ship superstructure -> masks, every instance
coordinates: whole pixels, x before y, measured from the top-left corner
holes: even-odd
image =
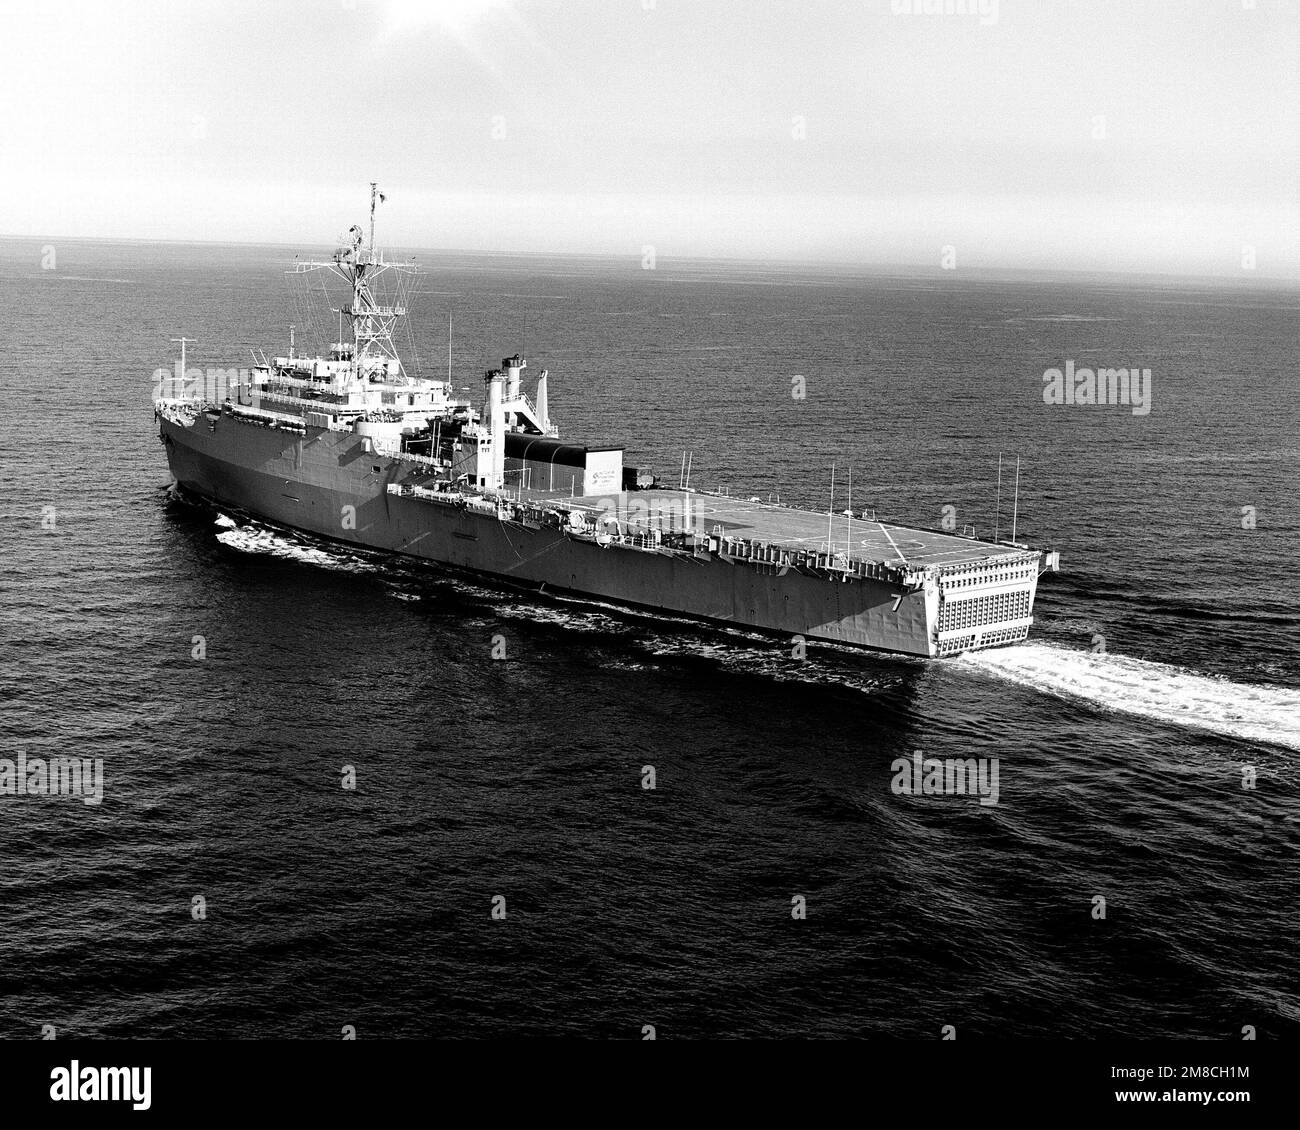
[[[377,187],[372,184],[370,239],[356,226],[329,260],[296,262],[292,273],[327,272],[347,285],[351,297],[340,312],[350,328],[323,356],[262,358],[218,400],[197,395],[159,396],[154,409],[176,484],[224,509],[343,542],[406,554],[514,584],[570,593],[772,632],[934,657],[1015,642],[1029,634],[1038,575],[1059,559],[1019,544],[888,524],[862,513],[828,514],[691,489],[684,479],[673,489],[624,461],[624,449],[562,442],[549,415],[547,371],[540,373],[530,397],[523,387],[527,361],[516,354],[484,374],[482,407],[457,397],[453,383],[408,374],[394,344],[394,329],[408,313],[404,301],[380,301],[373,285],[386,274],[414,272],[413,264],[388,262],[373,242]]]

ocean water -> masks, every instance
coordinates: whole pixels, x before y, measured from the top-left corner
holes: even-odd
[[[295,249],[57,241],[53,270],[42,244],[0,241],[5,407],[0,419],[0,758],[102,758],[104,800],[0,795],[0,1036],[273,1037],[535,1036],[790,1037],[1041,1037],[1300,1035],[1297,845],[1300,840],[1300,600],[1296,582],[1300,293],[1292,288],[1185,280],[841,270],[733,264],[425,255],[407,357],[432,375],[445,367],[447,308],[453,308],[455,382],[476,389],[481,369],[518,349],[550,374],[551,410],[566,437],[626,443],[629,459],[673,480],[691,451],[694,483],[826,508],[833,462],[838,495],[896,521],[937,527],[946,513],[991,533],[1001,452],[1003,530],[1020,456],[1017,537],[1061,550],[1063,571],[1042,581],[1029,642],[936,664],[814,644],[801,662],[781,640],[466,582],[428,567],[230,523],[172,496],[150,406],[152,375],[189,335],[191,366],[239,366],[254,348],[313,347],[329,327],[305,320],[282,275]],[[1152,410],[1043,403],[1042,372],[1067,363],[1151,369]],[[919,749],[926,757],[998,758],[1000,798],[895,795],[892,762]]]

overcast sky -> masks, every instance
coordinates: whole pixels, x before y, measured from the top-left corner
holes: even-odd
[[[1243,246],[1254,246],[1258,274],[1300,277],[1300,0],[983,0],[984,14],[895,12],[905,0],[177,0],[163,2],[1,0],[0,233],[31,238],[85,236],[324,244],[363,215],[372,178],[391,196],[381,215],[381,242],[406,246],[522,251],[679,255],[829,259],[938,266],[943,245],[953,246],[959,266],[1091,268],[1242,275]]]

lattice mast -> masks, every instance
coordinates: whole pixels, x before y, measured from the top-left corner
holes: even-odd
[[[375,182],[371,182],[369,242],[363,242],[364,233],[358,225],[351,226],[330,261],[296,261],[293,273],[299,275],[324,270],[343,280],[351,289],[351,301],[339,311],[348,321],[353,341],[335,343],[334,350],[339,354],[350,352],[355,375],[363,380],[378,376],[408,378],[392,338],[398,321],[408,314],[406,302],[416,271],[415,263],[388,263],[375,244],[375,218],[377,205],[386,199]],[[377,300],[372,286],[378,278],[390,273],[394,276],[394,301],[387,305]]]

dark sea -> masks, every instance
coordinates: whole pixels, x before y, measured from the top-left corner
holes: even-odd
[[[1101,1037],[1268,1038],[1300,1036],[1300,519],[1300,290],[1257,282],[866,270],[722,263],[425,254],[405,359],[430,377],[445,371],[451,307],[455,382],[480,394],[482,370],[517,350],[550,373],[550,410],[566,438],[626,444],[628,459],[674,482],[689,451],[694,485],[827,509],[834,463],[838,509],[851,503],[903,524],[994,526],[1000,453],[1004,537],[1020,458],[1017,539],[1061,551],[1061,573],[1042,578],[1029,642],[936,663],[813,644],[801,662],[788,641],[508,590],[274,531],[231,530],[173,495],[150,404],[155,369],[172,366],[184,334],[192,367],[247,366],[252,348],[283,354],[298,309],[283,274],[297,248],[0,241],[0,553],[0,759],[102,758],[104,799],[0,794],[0,1037],[264,1038],[525,1037],[875,1037]],[[1151,369],[1152,409],[1044,403],[1043,371],[1066,365]],[[893,761],[924,757],[999,759],[1000,799],[895,794]],[[315,350],[334,327],[297,321],[298,349]]]

